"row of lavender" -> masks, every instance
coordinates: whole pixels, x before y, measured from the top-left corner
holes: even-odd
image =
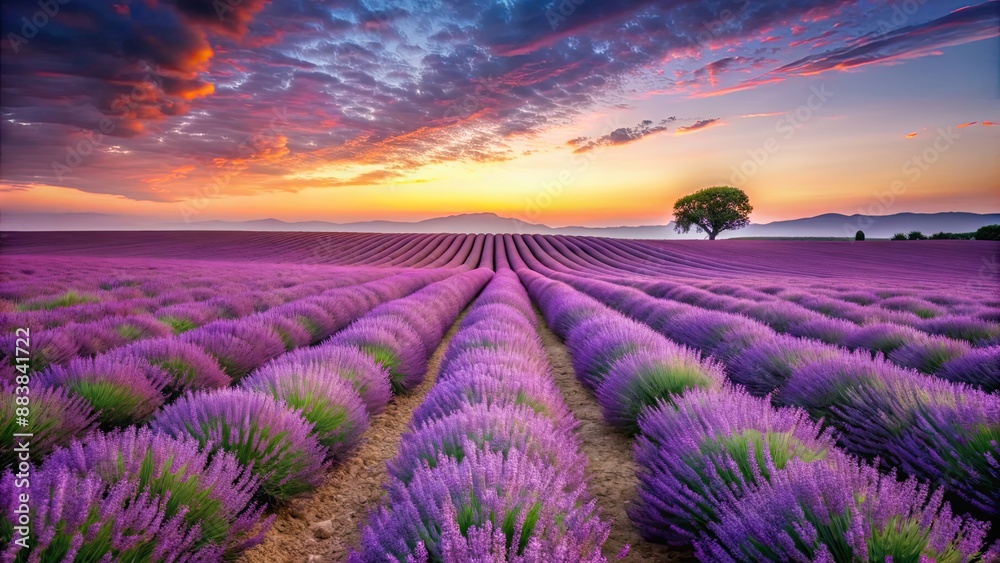
[[[994,343],[1000,335],[1000,325],[986,320],[965,316],[934,319],[942,329],[985,345],[975,349],[965,342],[940,335],[931,336],[906,326],[889,323],[878,323],[859,326],[850,321],[834,319],[780,300],[776,303],[751,301],[713,294],[671,281],[653,280],[647,276],[598,277],[619,284],[641,288],[652,295],[675,299],[717,312],[722,311],[746,315],[794,336],[813,338],[829,343],[886,354],[898,365],[937,375],[953,381],[970,383],[991,392],[1000,385],[1000,344]],[[570,258],[579,254],[583,242],[562,240],[558,237],[529,237],[518,237],[525,244],[537,250],[537,258],[543,267],[558,271],[575,273],[588,272],[587,277],[595,277],[592,272]],[[607,262],[625,261],[627,257],[604,257]]]
[[[239,387],[187,393],[155,415],[148,429],[135,426],[107,433],[98,431],[55,451],[41,465],[30,468],[34,523],[26,550],[14,542],[20,509],[14,472],[6,473],[0,486],[3,500],[0,538],[7,547],[1,556],[10,561],[105,560],[156,561],[219,560],[233,556],[260,541],[272,518],[263,519],[264,503],[283,502],[320,485],[327,467],[341,458],[357,443],[371,415],[381,412],[391,398],[392,377],[411,385],[422,378],[428,356],[458,314],[487,281],[492,272],[477,269],[434,283],[402,300],[386,302],[320,345],[283,354],[242,380]]]
[[[646,324],[671,339],[721,359],[730,378],[759,396],[773,392],[774,404],[801,407],[839,432],[838,443],[851,453],[870,459],[879,458],[883,468],[898,468],[956,494],[973,509],[984,514],[996,514],[1000,508],[1000,396],[905,369],[865,352],[860,354],[824,344],[777,334],[769,327],[740,315],[703,310],[684,304],[659,300],[635,289],[552,271],[535,258],[546,252],[529,238],[516,240],[530,267],[567,283],[619,311]]]
[[[167,280],[177,271],[161,270],[150,281],[155,285],[144,289],[132,288],[135,292],[162,291],[151,296],[129,297],[119,300],[107,299],[98,303],[85,302],[36,311],[14,311],[0,314],[0,323],[8,336],[0,347],[0,356],[9,364],[14,353],[16,328],[31,327],[33,344],[29,367],[34,370],[64,364],[76,356],[92,356],[140,340],[178,334],[220,319],[235,319],[337,288],[368,282],[393,273],[373,269],[326,272],[322,278],[314,271],[303,277],[287,274],[277,268],[263,268],[257,279],[245,279],[243,274],[232,280],[226,273],[230,269],[219,268],[213,271],[217,276],[214,286],[187,288],[175,283],[171,290]]]
[[[389,464],[388,501],[371,514],[362,532],[362,549],[350,555],[352,562],[413,561],[604,561],[601,550],[610,528],[598,518],[594,502],[587,494],[583,475],[586,463],[573,432],[576,425],[551,377],[531,305],[516,276],[508,269],[501,269],[471,308],[448,347],[439,371],[438,380],[416,412],[398,454]]]
[[[549,324],[568,344],[580,383],[594,390],[607,422],[636,433],[635,458],[640,470],[639,502],[628,513],[646,539],[678,546],[693,546],[698,559],[716,561],[777,560],[896,560],[919,556],[945,560],[971,560],[981,555],[988,523],[953,516],[942,496],[912,478],[900,484],[893,474],[880,476],[874,466],[861,464],[835,446],[830,430],[822,431],[801,408],[773,408],[767,399],[753,397],[741,389],[725,383],[722,367],[563,284],[526,269],[518,271]]]
[[[78,357],[63,365],[54,365],[32,376],[32,403],[33,455],[38,459],[54,448],[86,434],[96,425],[105,430],[146,422],[157,409],[186,392],[226,387],[259,366],[289,350],[319,342],[381,303],[402,297],[450,274],[434,270],[423,272],[406,272],[368,283],[334,290],[298,300],[240,319],[215,321],[181,335],[144,340],[92,357]],[[12,439],[17,430],[14,403],[5,403],[0,433],[3,439]],[[1,468],[14,463],[14,452],[7,450],[0,456]],[[3,382],[4,390],[13,392],[14,377]]]
[[[807,338],[856,350],[863,350],[884,355],[895,364],[953,381],[970,383],[990,392],[1000,388],[1000,325],[972,317],[963,316],[934,319],[926,328],[946,334],[928,334],[903,324],[880,322],[855,324],[855,319],[845,320],[834,318],[783,300],[769,301],[756,301],[715,294],[678,283],[629,279],[608,279],[612,282],[638,288],[655,297],[688,304],[703,309],[740,314],[764,323],[778,332],[801,338]],[[966,340],[979,345],[975,348]]]
[[[699,286],[717,293],[761,301],[787,301],[831,317],[840,318],[860,324],[867,322],[888,322],[910,326],[924,331],[972,340],[996,338],[996,323],[1000,318],[1000,302],[979,290],[975,283],[957,290],[955,280],[917,290],[918,282],[904,285],[898,282],[883,283],[873,289],[860,289],[875,282],[865,279],[842,282],[817,283],[814,276],[808,285],[816,291],[796,287],[796,277],[785,275],[775,276],[760,265],[744,258],[739,264],[724,264],[722,249],[714,248],[709,252],[702,252],[699,262],[692,264],[690,258],[682,261],[665,249],[636,242],[566,237],[534,236],[538,244],[559,249],[552,257],[568,268],[591,275],[605,275],[610,277],[655,276],[658,282],[665,274],[687,286]],[[793,268],[809,266],[814,262],[802,260],[801,251],[817,251],[800,247],[791,248],[793,254],[787,257],[787,264]],[[743,274],[756,280],[749,289],[746,281],[704,281],[705,279],[733,273]],[[831,269],[847,269],[837,273],[848,275],[857,264],[830,260]],[[668,268],[662,268],[663,255],[677,263]],[[908,274],[916,270],[910,262]],[[757,251],[766,245],[758,243]],[[872,258],[862,255],[859,260]]]

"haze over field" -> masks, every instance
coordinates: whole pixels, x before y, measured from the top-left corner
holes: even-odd
[[[122,3],[82,0],[59,4],[51,18],[32,0],[5,2],[2,47],[2,160],[0,202],[8,218],[39,213],[97,213],[124,216],[127,223],[278,220],[288,222],[414,221],[458,214],[490,213],[554,227],[665,225],[675,198],[710,185],[729,184],[745,189],[755,207],[751,220],[759,224],[832,213],[884,215],[903,212],[1000,211],[998,80],[1000,1],[918,0],[889,3],[858,0],[663,2],[412,1],[408,2],[216,2],[218,11],[180,0]]]

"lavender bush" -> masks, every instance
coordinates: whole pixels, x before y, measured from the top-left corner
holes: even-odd
[[[375,510],[362,530],[361,550],[351,553],[349,561],[356,563],[392,560],[437,561],[479,561],[483,560],[577,562],[603,561],[601,547],[611,529],[597,517],[594,502],[583,497],[581,490],[569,488],[563,474],[550,466],[538,464],[514,449],[506,455],[477,451],[473,445],[465,450],[471,453],[458,462],[446,457],[433,469],[417,469],[408,485],[393,479],[388,486],[389,505]]]
[[[320,444],[327,449],[327,458],[342,457],[359,443],[361,436],[368,427],[369,421],[363,400],[348,381],[332,376],[323,364],[270,364],[255,371],[241,382],[242,387],[269,395],[283,402],[313,425],[312,433],[317,437]]]
[[[107,429],[141,423],[147,420],[164,402],[162,391],[167,381],[162,372],[140,358],[132,356],[120,357],[100,356],[96,358],[77,358],[65,366],[53,366],[36,377],[38,386],[65,388],[71,395],[80,397],[87,401],[98,416],[98,421],[102,428]]]
[[[640,432],[635,444],[635,460],[639,468],[639,501],[628,513],[646,540],[679,545],[687,545],[711,524],[717,522],[720,507],[736,501],[783,469],[790,461],[823,462],[839,455],[829,431],[822,432],[818,424],[811,422],[804,411],[796,409],[774,409],[766,398],[755,398],[741,390],[712,391],[690,390],[671,404],[661,403],[645,412],[639,419]]]
[[[326,467],[324,460],[326,452],[312,433],[312,426],[296,412],[270,396],[244,389],[222,389],[185,395],[163,409],[151,422],[151,428],[156,432],[176,437],[193,436],[204,448],[213,453],[223,451],[230,453],[242,464],[251,468],[252,473],[261,479],[260,496],[271,501],[283,501],[312,490],[321,483]]]

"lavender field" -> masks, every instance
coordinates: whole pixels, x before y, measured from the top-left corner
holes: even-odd
[[[935,240],[910,242],[648,241],[541,235],[409,235],[329,233],[67,232],[5,234],[0,258],[3,394],[0,417],[0,561],[449,561],[998,561],[1000,550],[1000,307],[996,242]]]

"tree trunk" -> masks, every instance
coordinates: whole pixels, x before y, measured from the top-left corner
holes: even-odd
[[[709,240],[715,240],[718,233],[719,232],[713,231],[712,231],[708,233],[709,237]]]

